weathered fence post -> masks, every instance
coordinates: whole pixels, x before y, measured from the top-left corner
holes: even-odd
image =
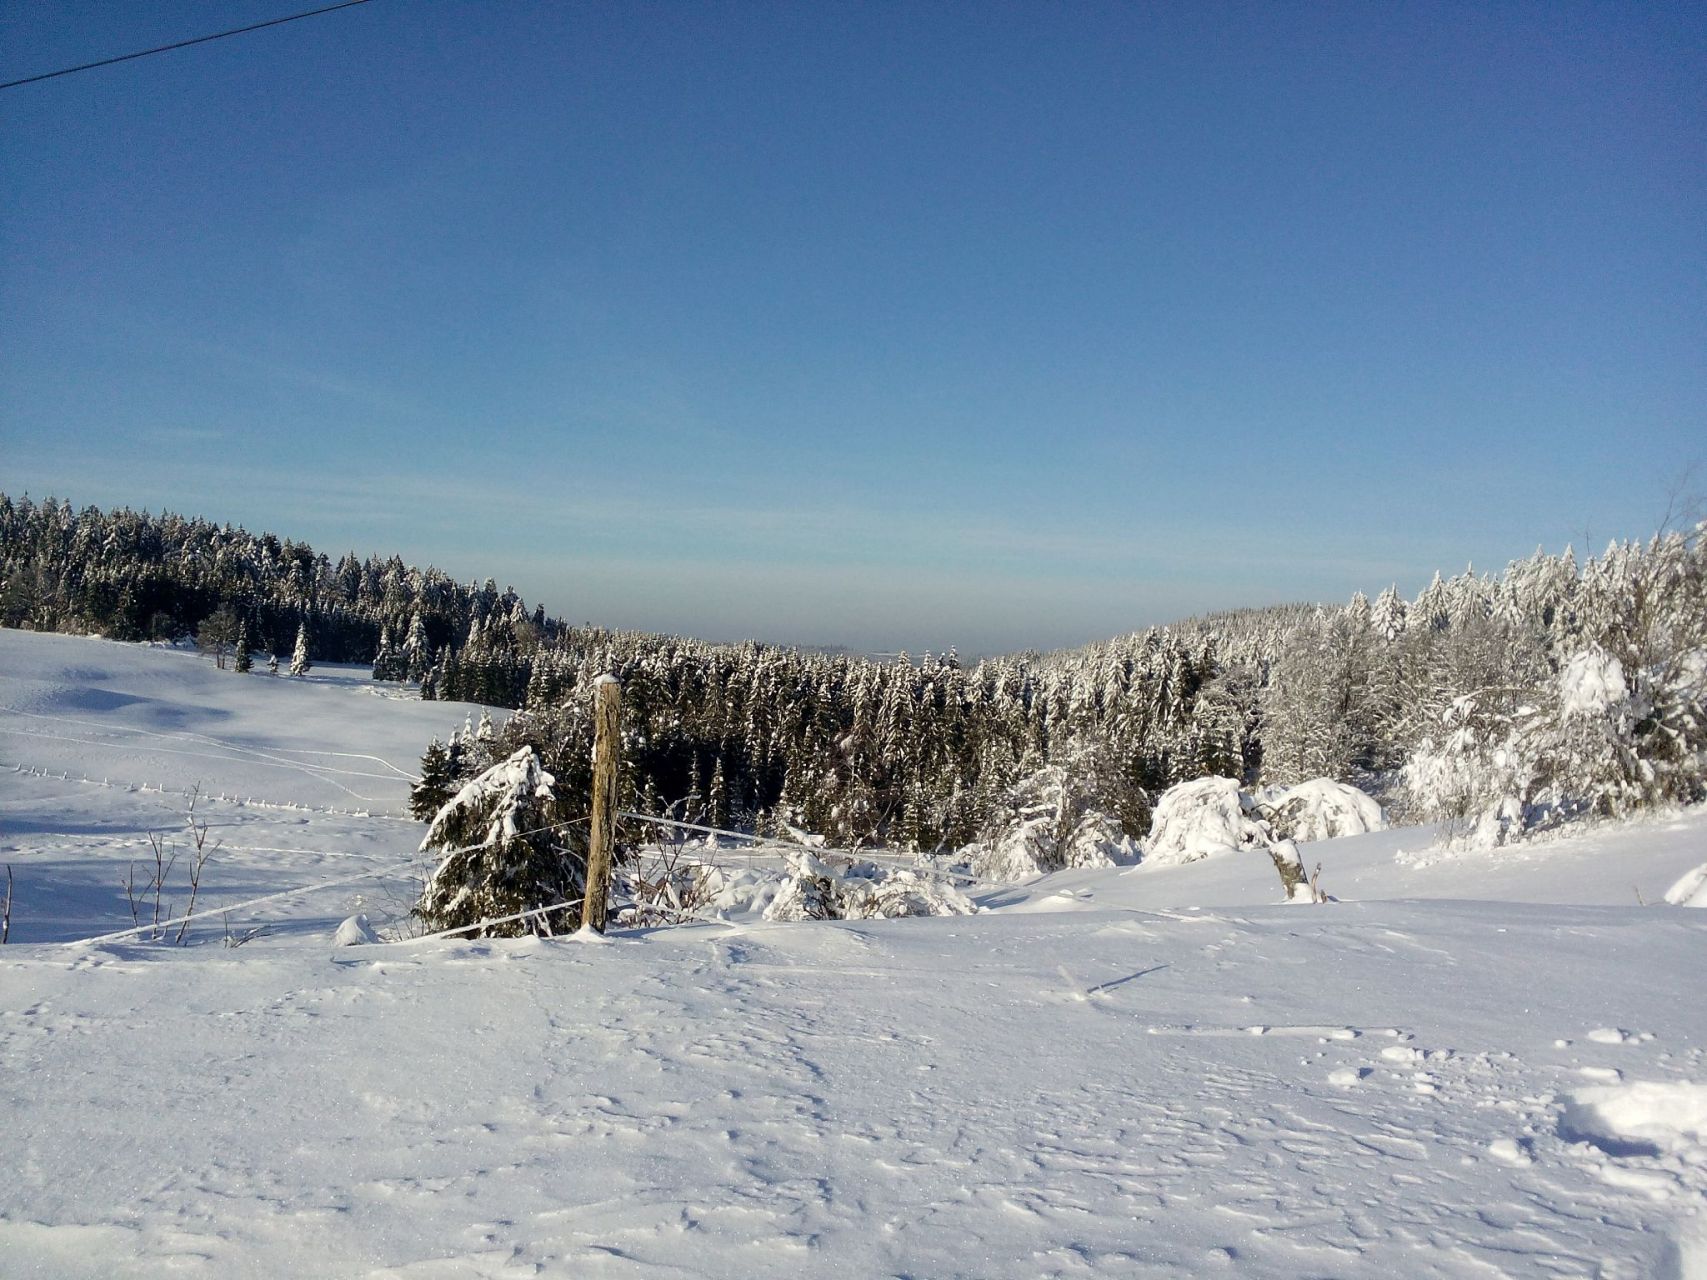
[[[618,803],[618,773],[620,765],[620,717],[621,685],[614,676],[606,674],[594,680],[595,733],[591,822],[586,889],[583,907],[583,927],[603,934],[605,928]]]

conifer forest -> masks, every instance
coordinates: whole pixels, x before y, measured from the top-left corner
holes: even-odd
[[[625,808],[726,829],[811,831],[844,848],[875,845],[932,853],[989,838],[1042,805],[1062,833],[1093,828],[1109,841],[1145,836],[1156,798],[1179,782],[1219,775],[1253,786],[1327,778],[1355,784],[1410,820],[1451,820],[1480,839],[1503,843],[1573,820],[1702,799],[1707,778],[1707,552],[1702,525],[1611,545],[1593,558],[1539,552],[1496,573],[1439,574],[1410,600],[1390,586],[1337,605],[1301,604],[1196,617],[1059,653],[1006,655],[964,664],[953,651],[887,660],[570,625],[494,583],[460,584],[437,570],[350,552],[335,560],[303,543],[199,519],[0,496],[0,625],[138,640],[195,640],[252,679],[318,662],[372,664],[374,679],[418,684],[420,696],[516,710],[427,747],[414,808],[427,820],[464,783],[526,745],[535,748],[569,813],[586,804],[591,740],[590,682],[608,671],[624,684]]]

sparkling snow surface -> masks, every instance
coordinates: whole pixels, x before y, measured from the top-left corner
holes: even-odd
[[[392,700],[355,672],[316,668],[306,680],[218,671],[195,655],[0,631],[0,859],[15,871],[12,944],[0,951],[0,1101],[7,1169],[0,1181],[0,1275],[24,1276],[981,1276],[1707,1276],[1707,913],[1664,905],[1665,891],[1707,858],[1707,815],[1691,813],[1532,848],[1446,855],[1405,829],[1302,846],[1337,905],[1284,907],[1266,854],[1229,851],[1183,866],[1072,871],[984,896],[976,917],[821,923],[739,923],[573,939],[332,946],[342,919],[396,920],[422,826],[398,818],[424,742],[459,725],[468,708]],[[181,820],[183,790],[199,780],[221,849],[209,864],[189,945],[65,942],[130,925],[123,869]],[[235,950],[223,945],[219,905],[373,870],[371,878],[233,914],[230,929],[269,929]]]

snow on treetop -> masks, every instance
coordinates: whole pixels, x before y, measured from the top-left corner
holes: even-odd
[[[1617,659],[1598,648],[1590,648],[1572,656],[1558,676],[1563,718],[1581,717],[1590,718],[1603,716],[1608,710],[1623,703],[1629,694],[1622,666]]]
[[[456,820],[456,815],[465,810],[491,807],[491,815],[486,838],[488,842],[511,839],[519,834],[514,818],[520,802],[526,796],[549,802],[555,778],[543,768],[532,747],[524,747],[463,786],[435,817],[419,848],[424,851],[444,842],[441,838],[444,828]]]
[[[1310,842],[1387,830],[1387,822],[1380,803],[1356,787],[1327,778],[1317,778],[1285,787],[1265,788],[1255,793],[1255,800],[1276,834],[1297,841]]]

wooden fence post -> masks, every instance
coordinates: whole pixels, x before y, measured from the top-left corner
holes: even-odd
[[[595,730],[591,824],[586,886],[582,926],[602,934],[605,930],[618,800],[618,775],[620,764],[620,717],[621,685],[614,676],[606,674],[594,680]]]

